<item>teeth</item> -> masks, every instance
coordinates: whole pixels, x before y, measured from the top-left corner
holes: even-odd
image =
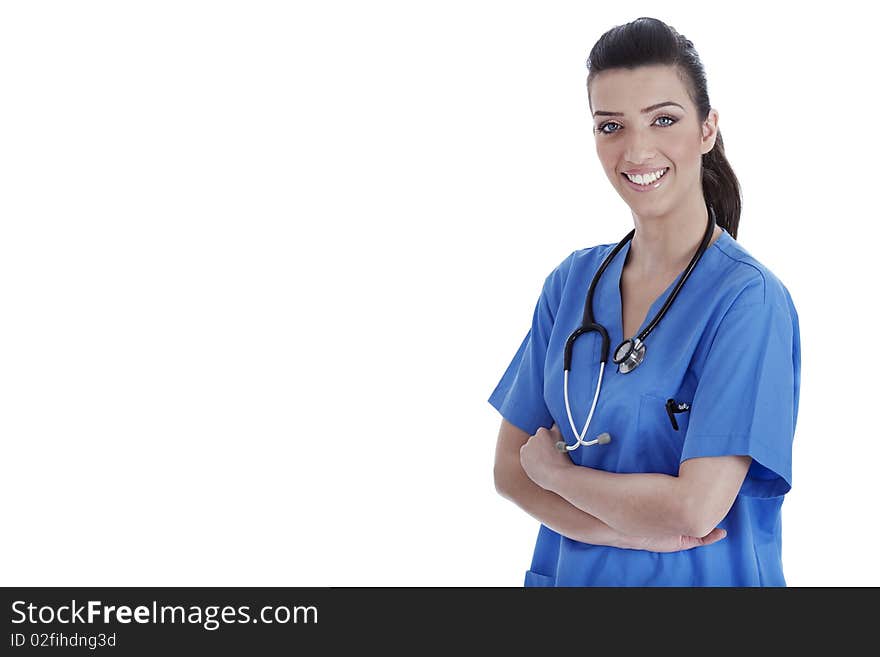
[[[643,175],[638,175],[632,176],[628,174],[625,174],[629,180],[637,184],[644,185],[650,184],[654,182],[664,175],[669,168],[657,172]]]

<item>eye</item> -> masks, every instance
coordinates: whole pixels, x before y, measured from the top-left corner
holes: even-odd
[[[600,134],[612,134],[617,131],[615,130],[611,132],[607,132],[603,129],[607,126],[612,125],[620,125],[613,121],[608,121],[602,124],[593,130],[594,132]]]
[[[606,131],[604,130],[605,126],[614,125],[620,126],[616,121],[606,121],[596,128],[594,129],[594,133],[609,135],[617,132],[620,130]],[[662,119],[666,119],[670,121],[670,123],[661,124],[659,127],[669,127],[677,122],[676,118],[666,115],[662,115],[655,118],[655,123]]]

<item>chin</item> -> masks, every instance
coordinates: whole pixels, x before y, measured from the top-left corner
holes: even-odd
[[[647,220],[658,219],[666,216],[670,213],[669,203],[661,203],[644,202],[642,203],[629,203],[630,209],[642,219]]]

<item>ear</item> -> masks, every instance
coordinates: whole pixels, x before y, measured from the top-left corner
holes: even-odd
[[[711,151],[714,147],[718,131],[718,127],[719,115],[718,111],[714,109],[710,109],[706,119],[703,123],[701,128],[702,132],[701,139],[701,154],[705,154]]]

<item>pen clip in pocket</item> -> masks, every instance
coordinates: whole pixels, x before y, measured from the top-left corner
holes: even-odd
[[[688,412],[691,407],[687,402],[677,402],[673,399],[669,398],[666,403],[666,410],[674,431],[679,431],[679,426],[674,415],[680,413]]]

